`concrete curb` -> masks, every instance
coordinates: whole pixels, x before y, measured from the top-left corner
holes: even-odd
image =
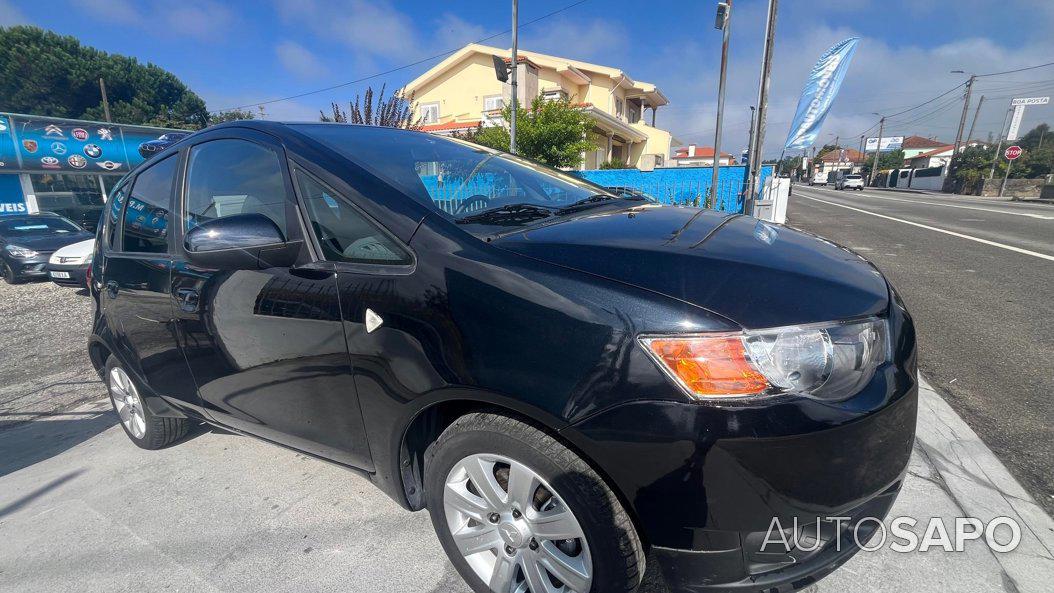
[[[1015,550],[1007,553],[992,553],[1015,589],[1007,589],[1024,593],[1049,591],[1054,579],[1054,520],[1044,512],[975,433],[925,379],[920,376],[920,403],[917,433],[917,443],[925,457],[940,477],[942,488],[962,511],[962,517],[977,517],[986,524],[995,517],[1010,517],[1021,526],[1021,542]]]

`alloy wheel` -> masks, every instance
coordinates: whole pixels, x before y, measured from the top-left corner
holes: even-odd
[[[591,589],[593,568],[588,545],[580,523],[555,490],[536,472],[525,465],[510,458],[493,454],[474,454],[455,464],[448,474],[443,495],[445,517],[454,542],[462,556],[479,578],[497,593],[587,593]]]
[[[114,405],[122,423],[129,432],[137,439],[142,439],[146,431],[146,425],[142,400],[134,384],[124,370],[119,367],[114,367],[110,372],[110,390]]]

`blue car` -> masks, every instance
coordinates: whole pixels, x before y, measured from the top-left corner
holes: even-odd
[[[144,142],[138,147],[139,154],[145,159],[148,159],[191,134],[191,132],[169,132],[158,137],[157,139]]]

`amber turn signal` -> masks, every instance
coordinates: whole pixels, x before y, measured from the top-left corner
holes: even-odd
[[[753,395],[765,392],[771,385],[749,360],[742,337],[738,335],[715,335],[711,336],[694,336],[642,338],[641,341],[651,355],[675,381],[690,394],[699,397],[732,397]]]

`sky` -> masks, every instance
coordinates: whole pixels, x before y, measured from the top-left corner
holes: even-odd
[[[214,110],[248,105],[325,88],[368,77],[366,81],[263,106],[268,119],[313,120],[334,101],[346,104],[369,85],[399,88],[464,44],[497,35],[484,43],[500,47],[510,46],[510,2],[478,0],[421,1],[417,0],[256,0],[252,2],[204,0],[108,0],[50,1],[0,0],[0,26],[30,24],[77,37],[85,44],[161,66],[177,75]],[[843,146],[858,147],[860,135],[877,124],[877,113],[891,115],[932,99],[966,80],[951,69],[986,75],[1054,61],[1054,0],[940,0],[782,0],[779,7],[764,155],[779,155],[806,76],[817,58],[829,47],[848,37],[861,37],[859,48],[816,144],[832,143],[837,135]],[[656,84],[671,102],[658,110],[657,123],[686,144],[713,145],[721,32],[713,28],[716,1],[524,0],[520,1],[520,48],[621,68],[632,78]],[[750,110],[757,97],[767,0],[736,0],[733,5],[731,44],[722,148],[735,153],[746,147]],[[1018,73],[980,78],[974,88],[973,107],[985,95],[973,137],[982,139],[999,131],[1012,96],[1045,96],[1054,93],[1054,66]],[[923,135],[953,142],[962,109],[962,92],[957,91],[920,109],[890,119],[884,135]],[[1022,130],[1046,121],[1054,124],[1054,105],[1028,108]],[[553,16],[525,23],[565,8]]]

